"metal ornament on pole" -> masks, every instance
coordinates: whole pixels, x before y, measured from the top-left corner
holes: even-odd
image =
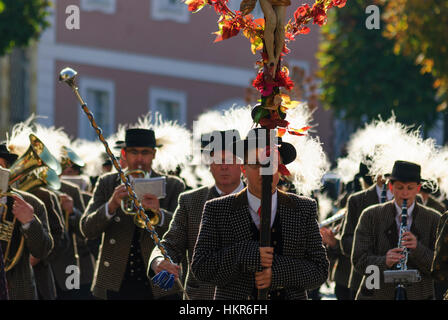
[[[77,73],[76,71],[70,68],[64,68],[59,75],[59,81],[65,82],[72,89],[80,103],[83,110],[86,114],[92,126],[95,130],[114,166],[118,172],[121,180],[125,185],[130,198],[132,198],[135,207],[138,211],[137,215],[145,222],[145,228],[149,233],[155,244],[160,250],[165,260],[166,260],[173,264],[172,260],[168,255],[156,232],[150,222],[149,218],[146,214],[129,181],[128,177],[126,177],[119,163],[110,149],[107,142],[104,137],[101,129],[97,124],[92,113],[91,113],[86,104],[80,95],[75,80]],[[155,276],[152,280],[154,284],[165,290],[171,289],[174,283],[174,275],[170,274],[166,271],[162,271]],[[182,285],[179,279],[175,280],[179,286],[184,292],[187,300],[189,298]]]

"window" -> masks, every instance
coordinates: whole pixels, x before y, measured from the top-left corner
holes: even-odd
[[[89,78],[84,77],[80,82],[80,94],[84,97],[88,107],[93,114],[96,122],[101,129],[104,136],[106,137],[114,133],[115,112],[114,95],[114,83],[108,80]],[[83,139],[94,140],[98,137],[95,131],[91,126],[90,123],[86,118],[84,111],[80,108],[78,120],[78,136]]]
[[[163,120],[167,120],[177,121],[181,125],[186,124],[186,109],[187,97],[185,92],[168,89],[156,88],[150,88],[149,98],[150,110],[154,115],[157,111],[161,115]]]
[[[116,0],[81,0],[81,9],[85,11],[99,11],[108,14],[114,14],[116,10]]]
[[[151,4],[151,15],[152,19],[157,20],[171,20],[180,23],[189,23],[190,14],[188,10],[188,6],[181,1],[183,0],[150,0]]]

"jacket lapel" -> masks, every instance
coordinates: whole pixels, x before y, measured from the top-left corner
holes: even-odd
[[[215,186],[212,186],[208,188],[208,192],[207,194],[206,201],[216,198],[220,197],[220,196]]]
[[[398,244],[398,227],[395,220],[396,210],[395,206],[394,201],[391,201],[385,205],[385,217],[384,215],[386,225],[390,226],[385,229],[385,235],[387,238],[391,247],[392,248],[396,248]]]
[[[366,195],[366,199],[368,206],[379,203],[378,195],[376,191],[376,184],[373,185],[367,189]]]
[[[247,188],[245,188],[236,195],[233,204],[231,212],[229,216],[229,223],[232,231],[233,231],[236,242],[243,241],[251,238],[251,219],[249,211],[249,207],[247,195]],[[237,234],[236,230],[240,231]]]
[[[420,234],[421,234],[417,227],[417,226],[421,226],[426,224],[425,223],[421,221],[419,221],[421,216],[421,205],[416,202],[415,201],[415,206],[412,213],[412,222],[410,230],[417,238],[418,239],[420,239]]]
[[[289,236],[293,234],[292,227],[297,220],[298,219],[292,215],[300,215],[299,209],[294,201],[289,198],[287,194],[282,191],[278,190],[277,193],[278,196],[276,218],[280,219],[282,239],[283,243],[283,254],[288,254],[288,250],[294,248],[294,244],[288,242],[294,238],[294,243],[297,243],[297,238],[300,238],[301,234],[297,234],[293,237]]]

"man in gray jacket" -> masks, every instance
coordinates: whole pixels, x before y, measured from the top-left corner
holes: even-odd
[[[130,299],[134,300],[143,299],[153,299],[155,290],[146,275],[147,266],[154,243],[148,231],[136,227],[133,216],[127,214],[121,210],[121,201],[128,196],[126,186],[122,184],[118,173],[109,173],[100,177],[96,184],[93,196],[80,221],[81,232],[89,239],[102,237],[99,255],[97,261],[92,287],[93,295],[103,299]],[[156,154],[156,141],[154,131],[146,129],[127,129],[126,134],[123,154],[127,161],[129,170],[141,169],[149,173],[149,177],[160,177],[161,175],[152,169],[152,162]],[[141,200],[142,205],[145,209],[154,211],[161,216],[161,225],[155,226],[156,233],[162,234],[167,230],[167,226],[176,207],[179,194],[184,191],[185,187],[183,183],[178,177],[166,176],[166,197],[160,200],[154,194],[146,193]]]
[[[168,231],[163,237],[162,242],[168,254],[173,260],[177,264],[181,262],[187,257],[188,269],[186,278],[185,289],[189,299],[212,300],[214,295],[215,287],[213,284],[200,281],[194,276],[190,269],[190,266],[194,248],[199,230],[203,208],[206,201],[226,195],[237,193],[242,190],[244,186],[241,180],[241,170],[236,158],[230,149],[226,150],[226,146],[233,143],[233,138],[239,139],[239,133],[235,130],[228,130],[226,131],[215,131],[208,135],[204,135],[200,138],[203,145],[202,152],[207,151],[207,146],[210,141],[205,136],[222,138],[222,150],[211,150],[210,156],[217,154],[221,154],[221,163],[212,162],[210,165],[210,172],[212,173],[215,183],[213,186],[204,186],[191,191],[183,192],[179,198],[179,204],[174,214]],[[179,266],[172,264],[164,259],[159,249],[155,247],[151,256],[151,266],[156,274],[163,270],[170,271],[177,277],[179,276]]]

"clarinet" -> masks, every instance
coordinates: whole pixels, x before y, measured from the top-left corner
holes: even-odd
[[[404,199],[402,205],[401,224],[399,232],[398,248],[404,249],[402,253],[404,256],[399,262],[397,265],[397,269],[402,270],[407,270],[408,250],[407,248],[402,246],[402,242],[403,234],[408,231],[407,230],[407,199]]]
[[[408,253],[408,249],[402,245],[402,241],[403,235],[407,230],[407,199],[404,199],[402,205],[402,210],[400,230],[399,234],[398,247],[403,249],[402,253],[404,256],[397,265],[397,269],[402,271],[407,269]],[[395,300],[407,300],[407,295],[406,290],[403,283],[399,283],[396,288],[395,296]]]

